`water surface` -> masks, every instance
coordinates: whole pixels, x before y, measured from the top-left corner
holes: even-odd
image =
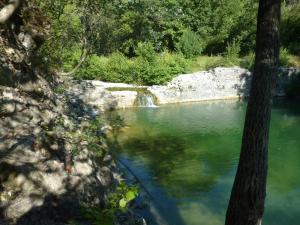
[[[142,108],[121,110],[120,113],[128,126],[118,139],[121,147],[120,154],[122,159],[136,174],[151,196],[150,206],[148,218],[151,224],[162,225],[224,225],[224,219],[237,164],[241,142],[242,131],[246,106],[245,102],[224,101],[222,102],[213,102],[173,105],[169,105],[156,108]],[[300,224],[300,108],[298,102],[278,101],[274,105],[271,125],[270,138],[269,171],[266,210],[263,225],[285,225]]]

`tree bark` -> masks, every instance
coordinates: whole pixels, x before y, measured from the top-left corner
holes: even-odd
[[[231,194],[226,216],[226,225],[261,225],[264,212],[264,205],[266,194],[266,186],[268,162],[268,148],[269,132],[273,91],[275,86],[279,54],[279,29],[281,0],[260,0],[259,4],[256,41],[256,57],[251,90],[247,110],[245,122],[239,163]]]
[[[21,2],[21,0],[10,0],[7,5],[4,6],[0,11],[0,24],[2,24],[6,23],[16,10],[19,6]]]

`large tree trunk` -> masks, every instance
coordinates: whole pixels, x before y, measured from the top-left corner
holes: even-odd
[[[271,116],[272,94],[275,84],[277,70],[278,66],[279,48],[279,32],[280,12],[281,0],[260,0],[259,5],[257,30],[256,45],[256,58],[251,91],[246,116],[242,143],[240,159],[230,199],[226,217],[226,225],[261,225],[264,209],[264,205],[266,193],[266,185],[268,162],[268,145],[270,121]]]

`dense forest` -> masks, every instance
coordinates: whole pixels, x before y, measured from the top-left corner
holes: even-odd
[[[220,1],[200,0],[169,0],[165,1],[153,0],[115,0],[111,1],[101,0],[94,1],[88,0],[81,1],[73,0],[52,0],[48,1],[38,0],[38,4],[49,19],[52,27],[50,37],[39,53],[42,66],[52,70],[58,71],[63,74],[75,74],[76,78],[93,79],[98,79],[107,81],[146,84],[160,84],[168,81],[177,74],[212,68],[218,66],[230,66],[237,65],[251,69],[254,61],[255,36],[258,1],[248,0],[224,0]],[[300,45],[300,2],[296,0],[284,1],[282,9],[281,37],[281,65],[299,67]]]

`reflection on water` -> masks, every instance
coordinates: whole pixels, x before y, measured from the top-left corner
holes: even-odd
[[[120,154],[123,160],[134,170],[141,181],[153,197],[150,209],[153,214],[149,216],[152,224],[189,225],[219,225],[224,224],[225,214],[239,154],[246,103],[227,101],[225,102],[201,103],[163,106],[159,108],[142,108],[119,111],[129,126],[119,138],[121,149]],[[270,160],[268,187],[267,208],[264,221],[265,225],[288,225],[300,223],[300,178],[299,174],[300,164],[300,108],[296,102],[277,102],[274,107],[271,127]]]

